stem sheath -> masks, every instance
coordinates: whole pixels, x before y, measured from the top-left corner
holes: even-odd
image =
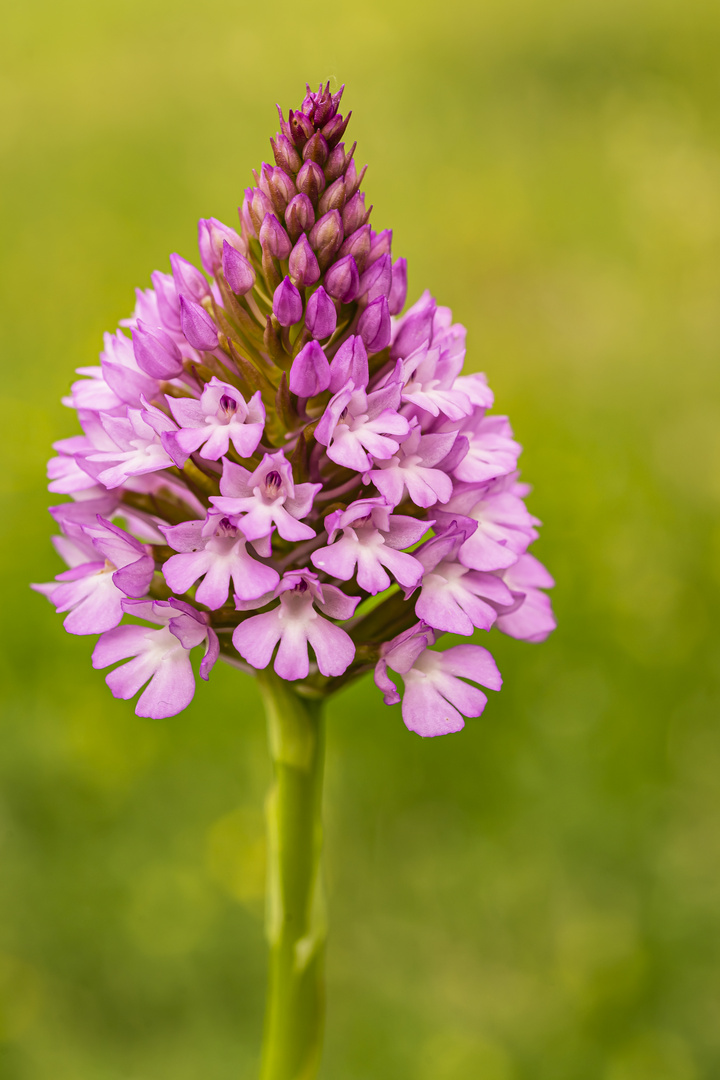
[[[276,778],[267,803],[269,873],[268,877],[267,934],[269,945],[269,977],[260,1080],[312,1080],[316,1075],[321,1053],[324,1012],[324,954],[326,927],[320,861],[322,838],[321,806],[324,746],[322,700],[302,698],[289,683],[267,669],[257,676],[267,715],[270,751]]]

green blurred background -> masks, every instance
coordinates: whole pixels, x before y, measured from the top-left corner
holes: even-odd
[[[558,632],[540,647],[491,636],[506,687],[460,735],[425,742],[409,734],[367,681],[342,694],[330,707],[326,818],[331,935],[325,1080],[694,1080],[720,1077],[720,682],[718,606],[720,551],[720,9],[704,0],[443,0],[381,0],[331,7],[152,0],[26,2],[5,10],[1,49],[3,450],[0,831],[0,1076],[6,1080],[226,1080],[256,1075],[264,990],[262,801],[270,776],[257,694],[250,678],[220,665],[186,714],[166,722],[137,719],[90,668],[91,641],[66,635],[49,605],[26,586],[55,574],[43,471],[51,440],[75,432],[74,417],[58,403],[75,366],[95,362],[103,330],[113,328],[172,250],[194,258],[196,219],[211,214],[233,223],[242,192],[276,128],[274,104],[298,105],[305,80],[344,82],[377,227],[393,226],[395,253],[409,258],[411,296],[427,286],[469,327],[469,367],[486,372],[525,449],[523,475],[535,485],[530,507],[546,522],[537,551],[557,577]]]

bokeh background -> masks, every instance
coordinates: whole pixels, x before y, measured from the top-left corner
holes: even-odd
[[[258,698],[251,679],[220,665],[186,714],[166,722],[137,719],[90,668],[91,641],[67,636],[49,605],[25,584],[55,574],[43,474],[50,441],[75,432],[73,416],[58,403],[75,366],[95,362],[103,330],[113,328],[172,250],[194,258],[196,218],[212,214],[229,221],[276,125],[274,103],[299,104],[305,79],[344,82],[377,227],[393,227],[395,253],[409,257],[411,295],[428,286],[469,327],[471,369],[485,370],[524,447],[523,475],[535,485],[530,507],[546,524],[537,551],[554,572],[560,629],[540,647],[491,636],[506,687],[460,735],[424,742],[408,732],[367,681],[339,696],[330,709],[327,791],[327,877],[332,926],[325,1080],[708,1080],[720,1075],[720,680],[718,614],[720,583],[720,11],[705,0],[379,0],[329,7],[177,0],[26,0],[4,10],[0,70],[2,358],[2,601],[0,783],[0,1077],[5,1080],[224,1080],[256,1076],[264,990],[262,801],[270,778]]]

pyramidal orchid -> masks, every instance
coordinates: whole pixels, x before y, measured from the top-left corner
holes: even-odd
[[[343,141],[348,121],[329,85],[307,94],[270,141],[273,158],[254,173],[232,227],[210,217],[198,222],[199,266],[173,253],[168,271],[151,274],[152,287],[138,291],[135,310],[105,342],[98,366],[80,368],[65,403],[76,410],[81,432],[60,441],[49,465],[50,491],[70,497],[51,511],[61,531],[54,544],[67,566],[52,583],[36,586],[59,611],[70,634],[98,635],[91,664],[102,671],[115,698],[135,698],[137,715],[162,719],[185,709],[195,694],[192,653],[200,652],[199,675],[207,680],[218,657],[257,676],[267,712],[276,782],[270,802],[269,992],[262,1080],[314,1077],[320,1053],[324,927],[318,900],[323,703],[332,692],[373,671],[380,704],[399,704],[407,729],[427,737],[456,732],[486,708],[486,690],[499,691],[502,682],[489,650],[471,640],[438,650],[443,633],[469,637],[496,629],[515,638],[541,642],[555,626],[547,592],[554,581],[529,550],[540,524],[527,510],[517,471],[519,447],[506,417],[492,414],[493,397],[484,375],[464,372],[466,330],[426,291],[406,311],[406,260],[392,257],[392,231],[373,229],[353,146]]]

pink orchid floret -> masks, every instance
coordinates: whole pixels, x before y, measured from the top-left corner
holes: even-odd
[[[174,463],[162,444],[161,435],[167,431],[174,431],[177,427],[160,409],[150,406],[142,409],[127,409],[127,417],[107,415],[101,417],[102,426],[114,448],[84,455],[86,465],[95,465],[97,470],[96,479],[109,489],[121,486],[132,477],[166,468]]]
[[[275,647],[279,645],[273,668],[280,677],[293,681],[306,678],[309,671],[308,645],[313,649],[318,669],[327,677],[343,675],[355,656],[355,646],[349,634],[329,619],[345,620],[352,617],[360,597],[348,597],[337,587],[321,583],[317,575],[309,571],[298,570],[287,573],[272,595],[273,600],[279,598],[280,604],[269,611],[252,617],[239,625],[233,633],[233,644],[242,657],[255,668],[262,669],[270,664]]]
[[[34,587],[46,594],[59,613],[69,612],[64,621],[65,629],[70,633],[81,635],[100,633],[118,625],[123,615],[122,601],[127,597],[140,597],[146,594],[154,573],[154,561],[149,548],[101,517],[96,515],[96,522],[76,529],[73,537],[55,537],[56,548],[70,568],[56,576],[57,585],[48,584]]]
[[[401,699],[395,684],[387,673],[388,667],[403,677],[402,716],[407,728],[426,738],[460,731],[464,726],[464,718],[481,716],[487,702],[487,695],[464,680],[469,680],[496,691],[501,690],[502,680],[494,660],[488,650],[479,646],[464,644],[452,647],[442,652],[429,648],[436,640],[431,629],[420,623],[383,646],[375,672],[375,682],[384,693],[385,704],[397,704]]]
[[[417,506],[428,508],[440,503],[447,503],[453,495],[453,481],[444,469],[435,467],[448,457],[458,436],[456,431],[424,434],[418,424],[414,423],[408,436],[400,445],[396,454],[390,458],[376,461],[374,468],[368,471],[363,478],[365,483],[373,483],[391,505],[396,506],[402,501],[405,493]]]
[[[470,636],[476,628],[488,631],[496,621],[498,608],[511,609],[516,601],[507,583],[494,574],[470,570],[457,560],[457,555],[471,530],[471,523],[467,522],[464,526],[453,526],[446,532],[430,540],[414,553],[416,559],[424,568],[420,592],[415,604],[415,612],[419,619],[435,630]]]
[[[517,467],[517,460],[522,448],[512,437],[512,430],[506,416],[483,416],[478,409],[469,420],[468,426],[463,428],[462,434],[468,439],[468,451],[453,469],[453,475],[458,481],[470,483],[482,483],[514,473]]]
[[[512,637],[531,642],[542,642],[557,626],[550,599],[544,590],[554,587],[554,580],[545,567],[533,556],[527,553],[519,557],[517,562],[504,573],[503,577],[506,585],[515,599],[513,606],[507,609],[500,608],[497,623],[498,629]]]
[[[241,201],[239,230],[209,216],[198,223],[199,263],[172,253],[168,269],[150,274],[152,288],[136,290],[135,310],[104,341],[99,363],[80,367],[64,404],[76,410],[80,431],[56,442],[48,469],[49,489],[69,498],[51,511],[61,533],[54,545],[68,567],[53,581],[37,587],[64,616],[69,633],[102,635],[93,656],[96,668],[127,660],[106,677],[115,696],[139,696],[140,715],[169,716],[187,706],[195,690],[189,651],[204,644],[203,678],[218,656],[246,670],[272,667],[279,677],[301,683],[301,693],[321,698],[374,668],[387,702],[402,701],[406,725],[424,736],[459,730],[465,717],[480,715],[487,699],[474,683],[499,689],[499,676],[487,651],[474,643],[434,649],[443,633],[501,632],[528,641],[542,641],[556,626],[547,592],[553,579],[529,552],[540,524],[524,504],[530,489],[517,479],[519,451],[508,418],[492,414],[494,396],[483,373],[465,373],[466,330],[426,291],[403,313],[407,295],[407,262],[392,256],[392,230],[372,227],[354,147],[341,141],[348,121],[338,111],[342,94],[322,88],[307,95],[271,141],[275,163],[263,163]],[[387,670],[403,676],[404,690],[395,689]]]
[[[179,428],[162,434],[162,444],[177,465],[182,468],[190,455],[197,450],[204,459],[217,461],[229,452],[230,442],[240,457],[247,458],[254,453],[261,439],[265,422],[265,412],[259,391],[247,402],[235,387],[214,377],[205,386],[199,400],[191,397],[168,398],[167,403]]]
[[[327,448],[327,456],[336,463],[359,472],[365,472],[371,468],[373,458],[381,460],[392,457],[397,451],[401,440],[409,434],[410,428],[408,421],[396,411],[400,403],[401,387],[395,380],[385,387],[369,394],[350,380],[330,401],[315,431],[315,440]]]
[[[293,541],[305,540],[315,536],[315,531],[301,521],[309,512],[315,495],[323,485],[308,483],[295,484],[292,475],[292,468],[281,449],[273,454],[266,454],[260,464],[252,473],[244,467],[225,460],[220,484],[221,496],[211,497],[212,504],[223,513],[237,518],[239,527],[247,540],[256,541],[270,536],[274,527],[284,540]]]
[[[280,580],[276,570],[252,557],[248,552],[246,538],[234,522],[220,511],[211,511],[205,521],[192,520],[175,526],[161,527],[168,543],[178,554],[170,557],[162,568],[169,589],[180,594],[185,593],[202,577],[195,594],[196,601],[215,611],[227,602],[231,580],[235,593],[244,601],[255,600],[273,590]]]
[[[172,599],[168,601],[124,600],[123,607],[127,614],[161,625],[161,629],[152,629],[145,626],[123,625],[102,634],[94,649],[92,660],[94,668],[101,669],[119,661],[130,660],[106,675],[106,682],[115,697],[130,699],[147,683],[146,688],[139,698],[135,711],[138,716],[160,719],[174,715],[189,705],[194,695],[195,683],[189,652],[198,645],[205,644],[206,650],[200,666],[200,676],[206,680],[219,654],[218,635],[209,627],[207,616],[185,603]]]
[[[538,534],[536,526],[540,524],[528,511],[522,499],[501,482],[479,487],[461,487],[457,494],[436,515],[441,525],[457,519],[459,515],[464,515],[477,525],[458,552],[458,560],[469,569],[488,571],[506,569],[513,565]]]
[[[336,511],[325,518],[325,527],[330,544],[313,552],[310,559],[315,567],[340,580],[350,580],[356,573],[358,586],[373,596],[391,586],[388,570],[400,585],[413,588],[422,576],[423,568],[416,558],[402,550],[418,542],[433,523],[404,515],[391,514],[392,505],[381,497],[357,500],[344,511]]]

